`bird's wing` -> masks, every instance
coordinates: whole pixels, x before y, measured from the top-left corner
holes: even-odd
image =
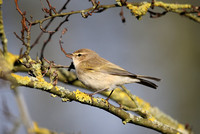
[[[109,62],[110,63],[105,64],[107,65],[100,66],[100,67],[99,71],[100,69],[102,73],[105,73],[113,75],[128,76],[133,78],[137,78],[139,79],[143,78],[157,81],[160,81],[160,79],[155,77],[140,75],[138,75],[131,73],[124,69],[114,64]]]
[[[147,76],[141,75],[137,75],[127,71],[127,70],[124,69],[119,66],[108,61],[102,58],[97,59],[88,61],[87,62],[87,63],[85,67],[85,69],[90,71],[97,72],[106,73],[112,75],[126,76],[134,78],[144,78],[157,81],[160,81],[160,79],[158,78]]]
[[[137,78],[137,75],[134,74],[129,72],[122,68],[112,63],[107,63],[106,65],[100,66],[100,69],[99,70],[103,73],[111,74],[112,75],[127,76],[135,78]]]
[[[113,67],[111,62],[111,65],[109,62],[110,66],[102,66],[100,70],[101,70],[102,73],[106,73],[108,74],[122,76],[126,76],[130,77],[134,79],[138,79],[140,81],[136,83],[138,83],[152,88],[156,89],[158,86],[152,82],[144,79],[143,78],[149,79],[157,81],[161,80],[160,79],[153,77],[138,75],[136,75],[127,71],[124,69],[116,65],[114,66]]]

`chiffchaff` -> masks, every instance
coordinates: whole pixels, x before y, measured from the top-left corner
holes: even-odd
[[[86,86],[92,89],[96,90],[97,91],[91,94],[92,95],[105,90],[112,90],[112,91],[107,99],[108,100],[110,96],[116,87],[124,84],[133,83],[137,83],[156,89],[157,85],[145,79],[155,80],[156,81],[160,81],[160,79],[153,77],[138,75],[133,74],[122,68],[117,65],[114,64],[101,57],[95,52],[89,49],[80,49],[71,54],[65,52],[61,45],[61,50],[64,52],[67,57],[72,59],[76,72],[78,79]]]

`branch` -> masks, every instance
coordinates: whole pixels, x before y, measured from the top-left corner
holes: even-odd
[[[105,100],[101,98],[96,98],[92,97],[92,98],[87,94],[80,92],[79,90],[71,92],[63,87],[58,86],[54,86],[43,79],[34,78],[26,76],[25,77],[12,73],[2,73],[4,74],[0,76],[3,77],[3,78],[13,82],[18,86],[25,86],[42,90],[50,93],[62,98],[62,101],[76,101],[80,103],[90,105],[104,110],[122,119],[123,123],[123,124],[130,123],[137,125],[143,126],[149,128],[151,128],[157,131],[164,133],[169,133],[173,134],[178,133],[182,133],[177,130],[154,119],[144,118],[137,116],[127,112],[122,109],[115,106],[109,103]]]
[[[80,103],[97,107],[115,115],[121,119],[124,124],[130,123],[150,128],[163,133],[178,133],[189,134],[190,132],[189,130],[185,129],[184,125],[181,124],[174,120],[170,117],[166,115],[157,108],[153,107],[148,103],[138,97],[133,98],[131,94],[127,94],[120,89],[116,89],[111,99],[115,100],[117,102],[123,106],[121,107],[117,107],[109,103],[105,100],[101,98],[92,98],[87,94],[83,93],[78,90],[73,92],[68,90],[63,87],[58,86],[54,86],[53,84],[46,81],[44,79],[41,72],[41,62],[30,59],[29,58],[29,62],[33,65],[29,69],[35,71],[35,77],[22,76],[12,73],[11,71],[15,67],[13,66],[10,68],[11,70],[3,70],[0,67],[0,77],[9,81],[11,81],[13,86],[24,86],[41,90],[53,94],[53,96],[57,96],[63,99],[61,101],[76,101]],[[74,74],[67,71],[60,70],[58,74],[59,74],[59,80],[67,81],[67,83],[77,86],[84,86],[76,78]],[[4,59],[5,60],[0,60],[0,65],[7,66],[9,62],[9,64],[13,65],[17,60],[17,56],[10,54],[10,59],[16,59],[12,61]],[[142,116],[136,116],[124,110],[135,111]],[[19,68],[26,68],[21,66],[15,71],[21,70]],[[109,92],[104,92],[103,94],[109,95]],[[2,67],[5,68],[7,67]]]
[[[116,7],[125,6],[132,11],[130,12],[139,19],[148,12],[151,7],[152,7],[152,3],[150,2],[145,2],[135,3],[127,2],[124,4],[119,4],[104,5],[100,5],[96,4],[96,6],[82,10],[72,11],[71,12],[52,14],[52,15],[47,17],[40,20],[37,20],[31,23],[34,24],[32,25],[39,24],[41,28],[43,23],[43,22],[56,17],[63,17],[69,15],[76,14],[80,14],[85,18],[86,18],[85,14],[86,12],[86,15],[91,12],[94,13],[99,13],[104,11],[107,9]],[[199,16],[194,14],[194,9],[197,8],[189,4],[180,4],[166,3],[158,1],[154,1],[153,6],[154,7],[158,7],[163,9],[169,12],[171,12],[179,14],[189,18],[195,21],[200,23],[200,18]],[[186,9],[190,10],[189,12],[185,12]],[[196,11],[195,13],[199,13],[199,10]]]
[[[86,13],[90,12],[95,8],[93,7],[83,10],[80,10],[74,11],[63,13],[54,14],[51,16],[49,16],[40,20],[33,21],[32,24],[33,25],[37,24],[42,25],[43,23],[44,22],[50,19],[57,17],[63,17],[68,15],[77,14]],[[102,11],[103,11],[109,8],[120,7],[116,4],[111,4],[113,5],[100,5],[98,6],[99,12]]]
[[[3,20],[2,11],[2,7],[3,1],[0,1],[0,34],[1,42],[3,46],[3,53],[6,54],[7,52],[7,41],[8,43],[4,29]],[[1,48],[0,51],[2,51]]]

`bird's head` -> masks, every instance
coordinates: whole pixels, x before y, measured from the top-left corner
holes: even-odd
[[[79,64],[80,62],[85,61],[86,61],[99,55],[94,51],[89,49],[80,49],[76,51],[71,54],[67,53],[69,54],[66,55],[67,57],[72,59],[75,66]]]

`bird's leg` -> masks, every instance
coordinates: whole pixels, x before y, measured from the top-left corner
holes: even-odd
[[[107,88],[103,88],[105,89],[98,90],[90,94],[88,94],[91,98],[92,100],[92,104],[93,102],[92,96],[96,94],[105,90],[107,90]],[[110,95],[109,94],[109,96],[110,96]]]
[[[108,88],[104,89],[98,90],[88,95],[93,96],[94,95],[107,89]]]
[[[109,95],[106,100],[108,101],[110,98],[110,97],[112,94],[114,90],[114,88]]]

